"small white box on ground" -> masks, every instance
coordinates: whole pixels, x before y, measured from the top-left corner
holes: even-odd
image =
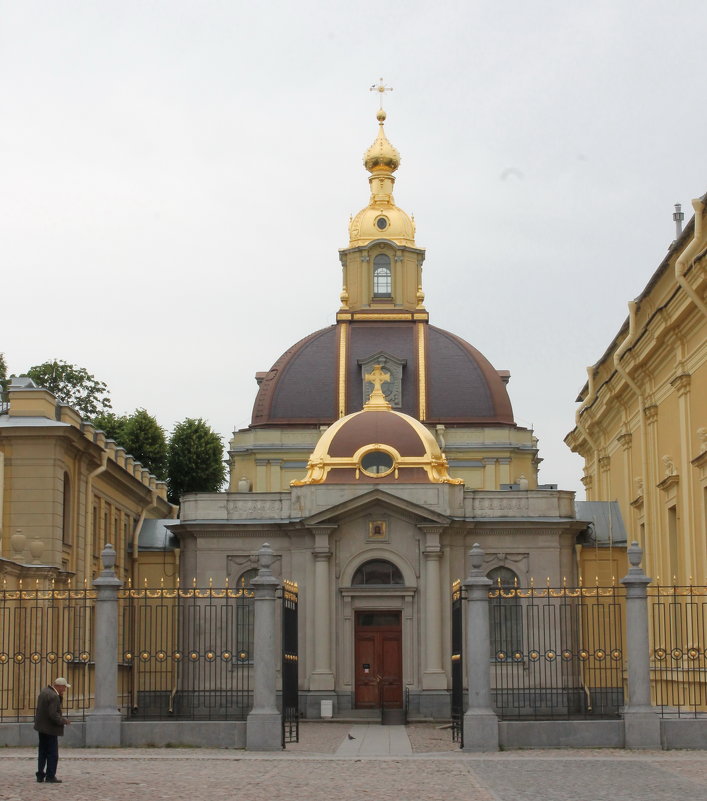
[[[321,708],[320,713],[321,718],[333,718],[333,700],[322,700],[320,703]]]

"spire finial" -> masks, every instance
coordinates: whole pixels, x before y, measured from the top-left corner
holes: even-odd
[[[393,91],[393,87],[386,87],[383,82],[383,78],[381,77],[378,85],[374,84],[369,88],[369,91],[376,91],[380,94],[379,103],[379,107],[380,111],[383,111],[382,103],[383,101],[383,96],[385,92]],[[381,123],[385,118],[385,113],[383,113],[383,120],[381,120],[379,112],[378,118]]]

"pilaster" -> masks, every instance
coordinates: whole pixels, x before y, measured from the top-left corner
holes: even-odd
[[[312,554],[314,561],[314,616],[316,636],[314,638],[314,664],[310,679],[310,689],[318,691],[334,691],[334,675],[331,664],[332,653],[331,640],[331,612],[332,600],[331,595],[330,564],[332,553],[330,549],[330,536],[337,526],[315,526],[310,529],[314,536],[315,545]]]
[[[440,543],[440,535],[443,530],[443,526],[428,526],[420,525],[420,529],[425,535],[423,553],[425,576],[424,612],[425,626],[425,660],[422,681],[422,690],[447,690],[447,677],[443,668],[442,639],[442,610],[440,564],[443,555]]]

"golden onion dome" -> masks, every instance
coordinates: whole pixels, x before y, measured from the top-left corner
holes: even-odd
[[[364,165],[370,173],[369,180],[371,195],[368,206],[357,213],[352,219],[349,226],[350,247],[361,246],[381,238],[388,240],[400,245],[415,246],[415,221],[404,211],[396,206],[392,192],[395,181],[394,173],[397,169],[401,160],[399,153],[388,140],[384,131],[385,111],[381,108],[377,114],[379,129],[377,138],[364,155]]]
[[[378,171],[394,172],[399,167],[401,159],[399,153],[392,145],[387,138],[384,131],[384,124],[386,117],[386,112],[381,108],[377,113],[377,118],[379,122],[379,130],[376,139],[364,155],[364,164],[366,169],[371,173]]]

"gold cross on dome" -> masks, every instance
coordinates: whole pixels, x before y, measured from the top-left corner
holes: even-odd
[[[379,80],[380,82],[378,85],[374,84],[369,88],[369,91],[375,91],[379,92],[380,96],[380,108],[382,109],[383,96],[385,92],[393,91],[393,87],[386,87],[383,82],[382,76]]]
[[[375,364],[371,373],[364,375],[365,380],[373,384],[373,392],[381,392],[381,385],[384,383],[390,382],[391,378],[390,374],[382,371],[380,364]]]

